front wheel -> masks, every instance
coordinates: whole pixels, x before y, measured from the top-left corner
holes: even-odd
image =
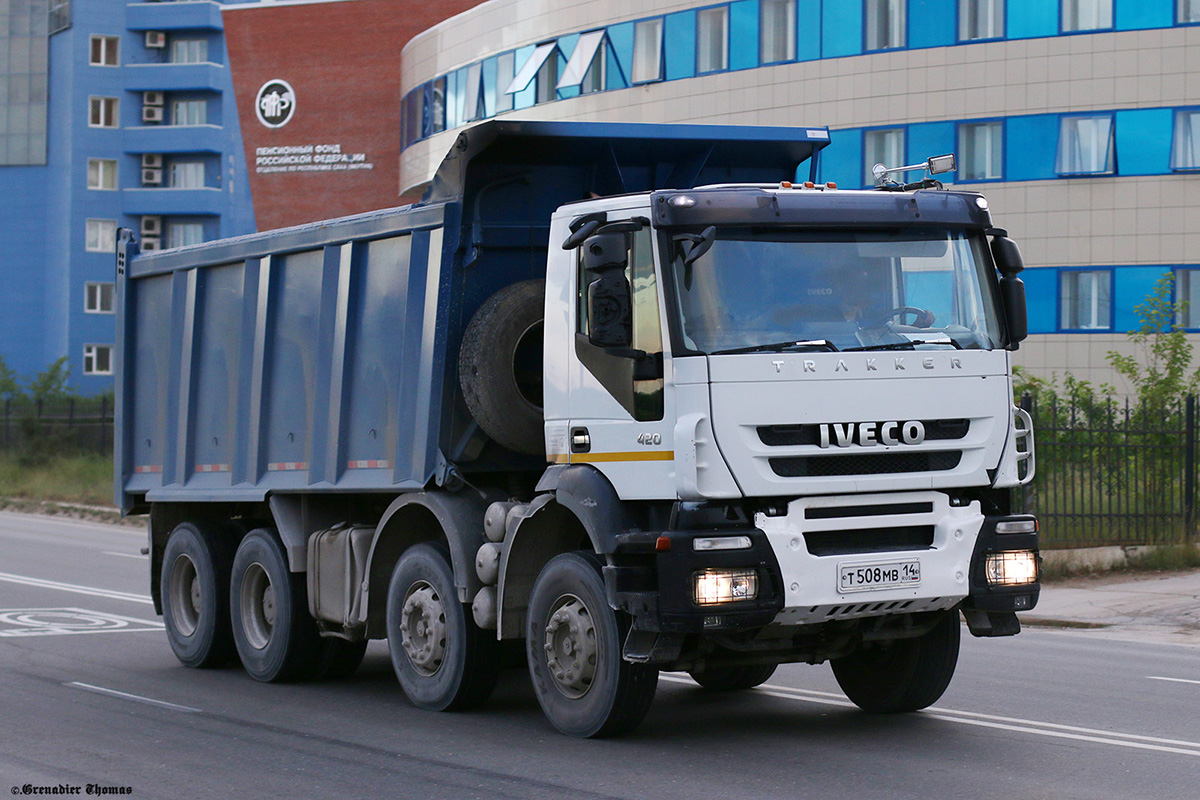
[[[848,656],[830,660],[834,675],[847,697],[863,710],[876,713],[897,713],[914,711],[925,708],[937,701],[948,687],[956,666],[961,634],[957,610],[942,613],[942,617],[932,629],[919,637],[871,644]]]
[[[532,591],[527,624],[527,658],[535,692],[546,717],[561,733],[584,738],[609,736],[631,731],[645,718],[656,691],[658,670],[650,665],[628,663],[622,658],[621,643],[628,626],[607,603],[604,585],[595,562],[581,554],[569,553],[552,558],[539,574]]]

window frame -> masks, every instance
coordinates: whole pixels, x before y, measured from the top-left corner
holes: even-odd
[[[89,66],[112,67],[120,67],[120,36],[105,34],[91,34],[89,38]],[[100,61],[94,60],[96,44],[100,44]],[[112,62],[106,60],[111,46]]]
[[[1174,12],[1174,21],[1176,26],[1187,26],[1200,25],[1200,0],[1176,0]],[[1188,8],[1197,18],[1190,20],[1182,20],[1184,8]]]
[[[116,242],[117,220],[102,218],[88,218],[85,222],[85,252],[104,253],[111,254],[116,252]],[[105,247],[105,231],[111,225],[111,247]],[[96,231],[95,241],[97,245],[93,246],[93,230]]]
[[[210,63],[208,58],[209,42],[206,38],[189,37],[171,38],[168,50],[168,64],[199,64]],[[178,51],[183,51],[183,55],[190,57],[181,60],[175,59]],[[197,59],[190,58],[194,48]]]
[[[961,43],[973,43],[999,41],[1006,39],[1006,13],[1005,0],[958,0],[956,7],[956,42]],[[968,6],[973,10],[985,3],[993,10],[989,17],[998,16],[999,33],[991,36],[968,38],[964,36],[964,27],[967,17],[964,13]]]
[[[166,248],[184,247],[202,243],[205,241],[204,234],[204,226],[202,222],[171,222],[166,225]],[[194,241],[176,241],[182,233],[177,236],[177,231],[181,232],[185,230],[190,231],[199,230],[199,238]],[[193,238],[189,236],[184,238]]]
[[[759,65],[764,66],[794,62],[797,57],[797,10],[795,0],[760,0],[759,9]],[[768,58],[766,32],[768,27],[762,24],[764,7],[769,4],[786,7],[785,17],[787,18],[784,28],[787,32],[784,58]]]
[[[1059,7],[1059,33],[1065,35],[1082,34],[1111,31],[1115,29],[1114,25],[1115,13],[1113,0],[1060,0]],[[1108,3],[1108,26],[1088,27],[1068,27],[1068,6],[1073,5],[1077,17],[1081,3]]]
[[[119,127],[120,113],[120,98],[100,95],[88,95],[88,128],[95,128],[114,129]],[[98,116],[99,122],[94,121]],[[95,112],[99,110],[99,115]]]
[[[907,3],[903,0],[863,0],[863,54],[893,51],[907,48],[907,26],[908,22]],[[900,42],[896,44],[886,44],[882,46],[872,46],[869,22],[871,7],[884,4],[892,8],[900,15],[899,30]]]
[[[660,16],[635,21],[633,31],[633,55],[631,61],[631,71],[630,86],[644,85],[663,81],[665,68],[664,47],[664,38],[665,18]],[[641,60],[639,56],[643,51],[638,47],[639,37],[639,31],[645,30],[650,25],[656,25],[657,50],[656,61],[657,68],[653,77],[638,77],[647,74],[650,70],[638,70]],[[648,46],[645,51],[650,51]]]
[[[117,159],[99,158],[87,158],[87,189],[98,191],[117,191],[119,187],[119,163]],[[92,177],[94,164],[96,166],[98,179],[96,185],[93,185]],[[107,175],[111,175],[111,185],[106,186],[104,179]],[[111,165],[111,171],[104,169],[105,165]]]
[[[171,101],[171,117],[170,126],[193,127],[207,124],[208,99],[194,99],[176,99]],[[190,117],[190,109],[203,109],[202,118],[200,121],[179,121],[179,112],[181,108],[189,110],[186,116]]]
[[[875,185],[872,170],[875,163],[883,163],[890,168],[904,165],[907,145],[907,126],[883,126],[863,129],[861,142],[862,148],[863,167],[862,178],[864,187],[871,187]],[[868,157],[868,137],[884,133],[898,133],[900,138],[899,151],[899,159],[896,164],[887,164],[886,160],[878,161]]]
[[[1056,149],[1055,172],[1058,177],[1111,177],[1119,174],[1116,153],[1116,118],[1115,111],[1083,114],[1064,114],[1059,117],[1059,135]],[[1065,133],[1067,125],[1072,121],[1095,120],[1107,119],[1109,123],[1106,154],[1103,170],[1072,169],[1064,161]]]
[[[168,171],[168,188],[181,189],[199,189],[206,188],[206,171],[204,162],[196,160],[180,160],[171,162]],[[187,182],[179,183],[175,182],[177,177],[195,177],[194,172],[198,172],[199,182],[196,186]]]
[[[1190,331],[1200,330],[1200,303],[1193,304],[1189,303],[1186,315],[1180,310],[1180,305],[1187,297],[1181,298],[1181,287],[1190,290],[1194,276],[1197,287],[1196,294],[1200,295],[1200,266],[1185,266],[1176,266],[1173,270],[1172,304],[1175,308],[1174,321],[1179,328]]]
[[[84,344],[83,349],[83,358],[82,371],[83,375],[100,376],[110,376],[114,374],[113,363],[114,347],[110,344]],[[106,370],[97,369],[97,360],[101,352],[106,353],[107,366]]]
[[[90,281],[85,283],[84,312],[90,314],[106,314],[110,315],[115,313],[115,282]],[[106,308],[104,302],[106,294],[108,302]]]
[[[1006,155],[1005,144],[1007,129],[1006,120],[1001,118],[964,121],[956,124],[956,144],[959,157],[959,165],[955,175],[955,181],[966,183],[999,182],[1004,181],[1006,172]],[[998,147],[993,143],[993,148],[999,150],[999,174],[995,176],[983,177],[969,177],[965,167],[968,163],[964,135],[969,129],[981,127],[998,127],[999,133],[999,142]]]
[[[1186,173],[1200,171],[1200,107],[1185,107],[1174,109],[1172,121],[1172,138],[1170,162],[1170,171]],[[1191,139],[1188,149],[1196,155],[1195,163],[1180,165],[1180,156],[1184,149],[1184,141],[1185,135],[1180,125],[1181,119],[1185,115],[1191,116],[1194,120],[1190,126],[1190,134],[1187,138]]]
[[[1110,268],[1099,268],[1090,266],[1078,268],[1060,268],[1058,278],[1058,294],[1057,298],[1058,312],[1057,326],[1059,331],[1086,333],[1112,332],[1114,328],[1115,305],[1113,296],[1114,280],[1114,270]],[[1068,325],[1068,299],[1073,306],[1079,300],[1075,297],[1067,298],[1067,283],[1072,282],[1072,287],[1077,294],[1079,277],[1086,274],[1106,276],[1107,282],[1107,313],[1101,324],[1093,326],[1080,325],[1072,326]],[[1098,306],[1101,298],[1098,291],[1090,304],[1094,316],[1100,323]]]
[[[695,54],[696,76],[705,75],[728,71],[729,67],[730,41],[730,33],[729,4],[696,9],[696,33]],[[707,52],[706,42],[702,40],[702,30],[701,19],[712,15],[720,11],[722,32],[721,41],[721,50],[719,56],[719,66],[702,68],[702,52]]]

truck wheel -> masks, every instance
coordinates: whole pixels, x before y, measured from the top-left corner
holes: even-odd
[[[406,695],[415,706],[428,710],[457,710],[477,706],[486,700],[494,688],[498,675],[498,644],[494,635],[477,627],[468,606],[459,601],[447,548],[444,544],[427,542],[408,548],[396,565],[389,585],[386,609],[388,644],[395,673]]]
[[[169,642],[178,660],[186,666],[198,668],[224,666],[235,656],[228,604],[232,546],[216,527],[206,523],[184,522],[173,530],[164,549],[160,578],[164,622]]]
[[[544,280],[529,280],[506,287],[497,292],[479,307],[465,330],[459,356],[459,373],[464,399],[473,417],[487,435],[503,446],[520,453],[540,456],[545,454],[542,400],[542,342],[545,284]]]
[[[652,666],[625,662],[620,646],[629,624],[609,607],[599,570],[593,560],[581,554],[567,552],[550,560],[537,578],[530,598],[526,643],[529,668],[535,692],[546,717],[562,733],[585,738],[615,735],[631,731],[645,718],[656,691],[658,670]]]
[[[258,681],[275,682],[314,677],[320,663],[322,643],[315,622],[308,613],[304,574],[290,572],[282,544],[272,530],[261,528],[252,531],[244,537],[234,557],[230,593],[230,605],[234,638],[240,658],[247,672]]]
[[[955,670],[960,644],[960,629],[957,609],[943,613],[942,618],[934,628],[920,637],[870,645],[848,656],[830,660],[834,675],[847,697],[863,710],[875,713],[894,713],[915,711],[929,706],[939,699],[949,684]]]
[[[764,664],[736,667],[718,667],[689,671],[689,675],[703,688],[713,691],[738,691],[756,687],[767,681],[776,672],[777,664]]]
[[[355,673],[363,660],[368,644],[367,640],[353,642],[334,637],[322,637],[319,665],[315,671],[315,678],[335,680],[347,678]]]

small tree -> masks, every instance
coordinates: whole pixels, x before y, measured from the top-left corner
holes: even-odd
[[[0,401],[11,401],[22,393],[18,382],[16,373],[8,367],[2,355],[0,355]]]
[[[45,370],[39,373],[28,381],[27,390],[30,397],[35,403],[39,402],[65,400],[74,394],[67,385],[70,368],[67,356],[63,356],[54,362]]]

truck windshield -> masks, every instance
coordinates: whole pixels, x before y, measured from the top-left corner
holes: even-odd
[[[711,249],[692,263],[684,265],[690,242],[677,236],[671,246],[680,335],[687,349],[709,354],[755,351],[954,348],[961,349],[994,349],[1002,346],[996,303],[986,271],[991,268],[982,235],[935,229],[906,229],[890,231],[794,231],[760,228],[720,228]]]

